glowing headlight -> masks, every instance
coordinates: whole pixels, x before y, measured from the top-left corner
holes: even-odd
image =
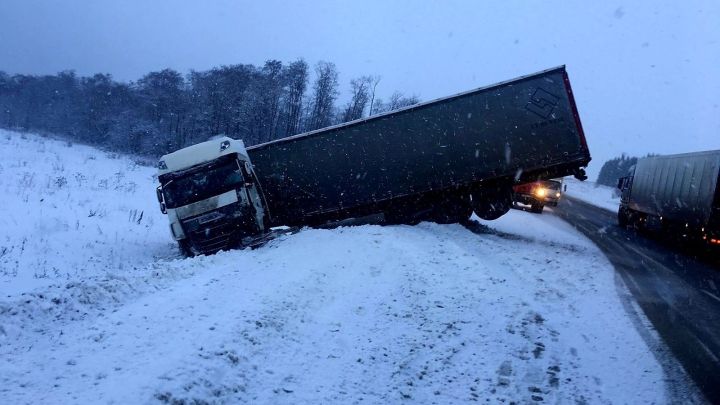
[[[544,188],[539,188],[535,189],[535,195],[539,197],[545,197],[547,194],[547,190]]]
[[[557,197],[555,198],[559,198],[561,197],[561,193],[557,192],[556,192],[555,196]]]

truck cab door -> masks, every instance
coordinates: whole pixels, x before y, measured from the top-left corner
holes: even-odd
[[[633,176],[626,176],[618,179],[618,183],[617,187],[620,191],[621,203],[627,204],[629,200],[631,187],[633,179]]]
[[[261,231],[265,231],[265,211],[261,193],[258,188],[251,163],[247,161],[242,162],[238,162],[244,177],[244,189],[255,213],[255,220],[259,230]]]

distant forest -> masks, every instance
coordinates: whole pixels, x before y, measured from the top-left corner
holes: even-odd
[[[624,154],[620,156],[609,160],[604,163],[600,171],[596,183],[612,187],[616,187],[619,178],[629,175],[629,171],[637,162],[639,157],[630,157]],[[645,157],[659,156],[656,154],[648,154]]]
[[[244,140],[248,146],[400,108],[418,103],[418,98],[395,92],[387,101],[375,98],[375,91],[380,81],[379,76],[364,76],[352,79],[349,84],[350,97],[346,105],[338,106],[337,101],[340,92],[336,65],[327,61],[315,64],[313,84],[309,88],[310,68],[303,59],[287,64],[270,59],[261,67],[248,64],[222,66],[206,71],[191,71],[187,76],[171,69],[148,73],[136,82],[125,83],[116,81],[108,74],[99,74],[89,77],[78,76],[71,70],[52,75],[11,75],[0,71],[0,128],[58,134],[79,142],[105,147],[111,150],[153,157],[199,142],[220,134]]]

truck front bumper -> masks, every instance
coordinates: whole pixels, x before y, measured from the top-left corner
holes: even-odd
[[[237,246],[245,236],[258,234],[258,227],[252,220],[253,216],[249,207],[237,203],[233,203],[191,218],[184,219],[182,222],[185,233],[195,251],[200,254],[210,254]]]
[[[514,200],[517,202],[528,205],[538,204],[552,206],[557,206],[559,199],[554,197],[547,196],[543,198],[540,198],[534,195],[530,194],[515,194]]]

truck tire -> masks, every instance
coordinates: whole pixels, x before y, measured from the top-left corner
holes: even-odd
[[[618,216],[618,225],[623,228],[627,228],[629,224],[629,220],[628,215],[626,209],[621,207],[618,211],[617,218]]]
[[[430,220],[440,224],[448,224],[464,222],[468,220],[472,214],[473,209],[468,195],[452,195],[441,200],[434,206],[430,216]]]
[[[181,254],[186,257],[194,257],[195,255],[192,249],[190,241],[187,239],[177,240]]]
[[[494,220],[500,217],[509,211],[513,203],[513,196],[512,187],[508,185],[500,185],[490,188],[477,188],[472,193],[472,207],[476,215],[482,219],[489,220]]]
[[[633,229],[639,232],[645,232],[648,228],[647,223],[648,219],[648,215],[628,208],[624,210],[624,216],[625,226]],[[619,225],[621,220],[619,212],[618,215],[618,219]]]

